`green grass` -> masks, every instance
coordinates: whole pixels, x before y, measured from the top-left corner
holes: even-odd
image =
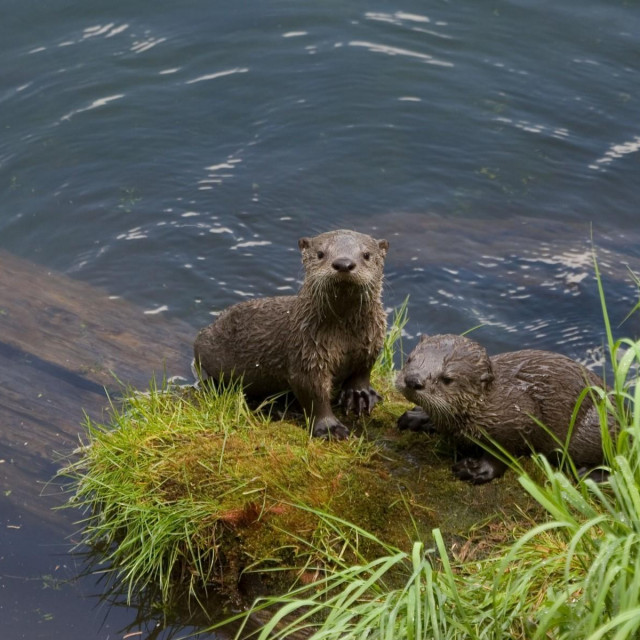
[[[375,384],[384,391],[388,391],[393,387],[396,371],[396,358],[401,359],[405,357],[402,351],[402,332],[408,321],[408,304],[409,298],[407,297],[401,305],[394,310],[393,316],[390,327],[388,329],[381,352],[378,357],[372,371],[372,378]]]
[[[640,341],[614,338],[608,316],[598,266],[594,260],[613,374],[611,390],[590,389],[598,400],[605,458],[610,472],[608,482],[599,485],[589,478],[569,477],[551,466],[543,456],[534,456],[535,467],[528,474],[514,461],[521,485],[543,510],[543,516],[526,525],[526,518],[518,521],[511,541],[502,540],[485,558],[468,562],[451,560],[452,552],[438,529],[433,531],[433,549],[416,541],[410,553],[379,542],[385,553],[358,565],[343,568],[285,596],[257,600],[247,619],[260,609],[271,611],[271,618],[255,635],[261,640],[290,637],[303,630],[314,639],[418,640],[423,639],[537,639],[598,640],[602,638],[621,640],[640,637],[640,386],[637,372],[640,365]],[[607,430],[607,413],[614,414],[619,431],[614,443]],[[341,521],[340,526],[346,530],[350,525]]]
[[[461,633],[460,637],[471,637],[473,626],[466,618],[465,607],[457,584],[458,580],[447,560],[445,544],[440,531],[436,529],[433,534],[435,547],[426,551],[423,542],[415,542],[409,552],[395,548],[375,538],[376,543],[385,553],[364,564],[346,567],[340,571],[326,575],[310,586],[301,587],[284,596],[260,599],[245,620],[261,611],[269,611],[268,621],[255,635],[261,639],[299,637],[312,632],[314,638],[380,638],[397,639],[438,638],[451,637],[447,632],[452,626]],[[333,526],[339,526],[344,536],[354,525],[334,519]],[[243,625],[238,632],[238,637],[244,637],[247,629]],[[371,537],[370,533],[359,529],[360,536]],[[444,565],[440,570],[433,569],[435,564]],[[442,564],[437,559],[438,553],[443,558]]]

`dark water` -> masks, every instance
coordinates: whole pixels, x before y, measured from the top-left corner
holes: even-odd
[[[589,246],[591,228],[601,258],[613,322],[621,322],[636,300],[637,289],[629,279],[627,265],[640,272],[640,232],[637,224],[640,195],[640,4],[635,0],[575,0],[566,2],[463,0],[455,2],[326,2],[195,0],[180,2],[3,0],[0,23],[0,190],[0,248],[94,284],[154,312],[202,326],[221,308],[250,296],[294,292],[301,275],[296,239],[333,228],[349,227],[390,239],[385,302],[391,308],[410,295],[408,333],[462,331],[483,323],[476,335],[493,350],[531,347],[555,349],[598,366],[603,335]],[[60,587],[42,578],[69,564],[64,538],[12,537],[4,531],[0,567],[0,604],[4,638],[121,638],[137,612],[98,604],[87,595],[101,591],[91,580]],[[640,329],[634,317],[620,331],[633,337]],[[2,512],[2,526],[20,516]]]

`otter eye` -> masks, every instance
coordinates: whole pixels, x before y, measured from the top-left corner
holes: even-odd
[[[370,252],[365,252],[363,253],[363,257],[365,260],[369,260],[371,256]]]
[[[406,359],[405,363],[408,364],[412,362],[413,358],[411,356]]]
[[[320,259],[324,258],[325,254],[323,251],[318,251],[317,254],[317,258]]]
[[[440,381],[446,386],[452,383],[454,379],[445,375],[441,375],[443,376],[440,376]]]

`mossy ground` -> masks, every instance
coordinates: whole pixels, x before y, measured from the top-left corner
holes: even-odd
[[[69,503],[85,509],[82,538],[89,547],[108,549],[102,558],[131,594],[146,586],[159,588],[165,601],[169,600],[177,583],[195,595],[211,584],[234,598],[239,598],[238,584],[254,584],[257,573],[261,591],[285,591],[295,583],[311,581],[326,568],[321,558],[334,557],[346,565],[371,558],[382,551],[366,536],[359,537],[356,528],[335,528],[322,514],[328,514],[353,524],[390,545],[409,550],[414,539],[430,541],[432,529],[441,528],[452,551],[467,556],[488,551],[484,534],[473,536],[478,526],[527,511],[533,504],[512,475],[478,488],[455,480],[450,471],[452,451],[435,436],[397,431],[396,419],[410,406],[381,379],[386,398],[369,417],[342,416],[354,435],[348,440],[335,442],[311,438],[302,416],[288,412],[282,420],[270,417],[271,404],[251,411],[239,389],[152,391],[148,394],[131,394],[121,411],[114,411],[112,425],[89,424],[89,444],[81,449],[81,457],[62,472],[71,478],[74,495]]]

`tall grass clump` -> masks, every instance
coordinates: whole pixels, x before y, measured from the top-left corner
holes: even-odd
[[[396,368],[396,359],[402,356],[402,332],[408,320],[408,304],[409,298],[407,297],[401,305],[394,309],[391,323],[386,334],[382,349],[374,365],[372,373],[373,378],[386,389],[392,387],[394,383]]]
[[[128,601],[136,591],[152,586],[159,589],[164,599],[168,599],[170,587],[178,576],[191,592],[198,586],[210,582],[216,563],[216,509],[224,509],[225,496],[247,487],[233,487],[229,479],[223,479],[213,472],[222,466],[225,445],[231,429],[246,430],[259,419],[249,411],[236,383],[224,389],[214,390],[196,405],[186,395],[179,397],[152,386],[148,393],[127,392],[123,410],[112,406],[110,422],[106,425],[87,420],[87,443],[76,452],[80,456],[61,471],[60,475],[71,481],[72,496],[68,505],[83,510],[80,546],[104,551],[100,564],[108,572],[115,572],[126,587]],[[215,442],[218,447],[189,452],[190,445],[199,434],[204,442]],[[203,473],[199,486],[193,485],[191,467],[201,465]],[[214,502],[206,498],[217,488],[219,498]]]
[[[267,607],[274,615],[256,634],[260,639],[290,637],[302,631],[314,639],[420,640],[449,639],[597,640],[604,638],[622,640],[640,637],[640,386],[637,375],[640,365],[640,341],[613,336],[598,266],[594,261],[613,375],[607,389],[592,388],[600,420],[605,464],[599,476],[581,477],[570,464],[561,472],[541,456],[534,456],[535,465],[530,475],[517,465],[520,483],[542,508],[545,515],[526,526],[520,525],[511,541],[499,545],[487,558],[470,562],[452,562],[440,531],[433,530],[434,549],[426,549],[421,542],[415,542],[411,554],[388,546],[382,556],[339,570],[284,597],[259,600],[248,615]],[[610,434],[611,415],[615,420],[614,434]]]
[[[360,536],[373,539],[383,553],[369,562],[355,566],[347,566],[336,572],[326,574],[312,585],[300,587],[284,596],[261,598],[250,611],[237,634],[237,638],[249,636],[247,629],[255,626],[255,618],[268,620],[250,635],[261,640],[295,638],[333,639],[372,638],[394,640],[426,638],[473,638],[477,618],[467,619],[468,597],[470,589],[460,592],[460,581],[448,562],[445,544],[440,532],[437,528],[433,533],[434,547],[427,550],[422,542],[415,542],[411,550],[407,552],[387,544],[363,530],[358,531]],[[345,538],[354,526],[344,521],[325,516],[332,526],[341,529]],[[440,554],[442,562],[437,561]]]
[[[549,520],[518,540],[501,561],[493,587],[497,614],[504,615],[505,604],[514,594],[525,592],[527,579],[533,579],[534,575],[520,574],[509,569],[514,564],[535,560],[545,567],[540,571],[550,581],[537,610],[528,612],[531,638],[561,637],[566,638],[637,638],[640,633],[640,386],[637,381],[640,362],[640,342],[625,338],[614,340],[597,262],[594,261],[613,376],[610,390],[592,389],[598,400],[604,454],[609,474],[607,483],[598,484],[588,477],[574,482],[551,467],[541,456],[537,459],[545,482],[540,483],[525,475],[520,478],[521,485],[548,511]],[[553,530],[556,538],[562,545],[562,553],[555,559],[536,553],[535,540],[542,529]],[[608,413],[615,417],[616,436],[612,439],[607,428]]]

